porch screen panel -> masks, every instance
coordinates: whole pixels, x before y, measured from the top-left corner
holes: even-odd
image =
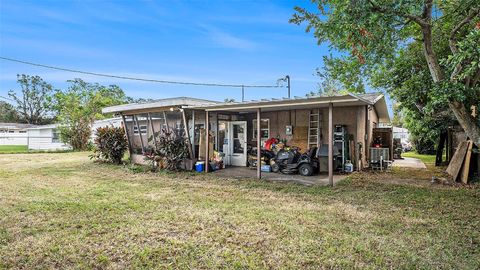
[[[137,114],[136,118],[138,122],[138,127],[140,128],[140,132],[137,132],[136,135],[141,137],[140,143],[142,142],[141,140],[143,140],[143,144],[145,149],[145,153],[150,153],[153,151],[154,147],[153,133],[149,119],[148,114]],[[136,125],[134,128],[137,129]]]
[[[138,133],[133,116],[134,115],[125,115],[125,124],[128,136],[130,140],[131,147],[132,149],[131,150],[133,154],[142,154],[142,147]]]
[[[164,114],[164,112],[155,112],[150,114],[154,131],[157,136],[157,140],[167,129],[167,125],[165,121]]]
[[[166,113],[169,129],[178,136],[185,136],[185,132],[183,122],[182,114],[180,111],[176,110],[174,111],[169,111]]]

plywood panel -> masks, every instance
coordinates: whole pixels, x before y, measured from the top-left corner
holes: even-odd
[[[463,183],[467,185],[468,179],[470,168],[470,164],[472,152],[473,143],[472,141],[468,141],[468,144],[464,162],[463,165],[460,178]]]
[[[468,148],[468,142],[464,141],[459,144],[459,145],[456,151],[453,156],[451,161],[448,167],[447,168],[446,172],[453,177],[454,182],[457,178],[462,167],[463,162]]]

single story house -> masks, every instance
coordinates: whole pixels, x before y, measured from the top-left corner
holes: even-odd
[[[28,150],[39,150],[43,151],[54,150],[67,150],[72,148],[69,145],[62,142],[60,138],[60,132],[58,129],[58,124],[51,124],[49,125],[44,125],[32,127],[27,129],[28,141],[27,146],[28,144]]]
[[[264,141],[270,138],[278,138],[287,144],[299,147],[304,151],[312,147],[327,149],[329,163],[319,169],[329,173],[329,178],[333,180],[333,173],[339,164],[344,164],[346,159],[351,160],[355,169],[359,170],[369,165],[370,151],[374,138],[379,137],[373,133],[384,123],[391,123],[384,95],[380,93],[350,94],[345,95],[309,97],[301,98],[266,99],[241,102],[221,102],[185,97],[163,99],[148,103],[120,105],[104,108],[102,113],[113,113],[122,117],[127,136],[132,162],[143,163],[143,155],[153,150],[153,144],[162,129],[170,129],[186,137],[191,145],[191,157],[207,161],[206,156],[210,157],[213,149],[224,153],[226,166],[247,166],[247,148],[261,148]],[[387,151],[393,147],[390,141],[380,141],[376,147],[386,147]],[[257,166],[257,176],[261,178],[260,166]],[[205,148],[200,149],[201,139]],[[261,151],[256,151],[259,160]]]
[[[92,129],[90,141],[91,140],[93,143],[96,137],[95,133],[97,129],[97,128],[102,127],[110,126],[113,127],[121,127],[122,125],[122,118],[120,117],[113,117],[115,118],[110,118],[99,120],[94,121],[91,128]]]
[[[27,145],[29,150],[64,150],[71,149],[70,145],[60,142],[60,134],[58,130],[58,124],[43,125],[39,125],[16,123],[0,123],[0,145]],[[109,126],[122,127],[122,120],[121,116],[116,118],[111,118],[95,121],[92,125],[92,130],[91,141],[95,140],[95,130],[99,127]]]
[[[0,145],[27,145],[28,142],[27,129],[36,126],[31,124],[15,123],[0,123]]]
[[[410,134],[408,130],[408,129],[401,127],[393,127],[393,138],[396,139],[400,139],[402,143],[406,143],[410,141]]]

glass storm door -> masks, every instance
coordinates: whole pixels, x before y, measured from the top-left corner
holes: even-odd
[[[229,147],[230,157],[230,162],[232,166],[247,166],[247,125],[245,121],[236,121],[234,122],[230,122],[229,134],[230,140]]]

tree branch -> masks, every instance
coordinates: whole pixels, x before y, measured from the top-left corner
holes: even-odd
[[[480,8],[477,8],[472,10],[472,12],[468,15],[453,28],[450,34],[449,43],[450,48],[451,50],[454,54],[458,52],[458,50],[456,46],[456,35],[461,28],[470,22],[475,17],[480,14]]]
[[[478,69],[477,72],[473,78],[470,82],[470,86],[473,87],[480,81],[480,69]]]
[[[410,14],[395,10],[391,9],[388,9],[380,6],[372,0],[368,0],[372,7],[371,6],[372,11],[381,12],[379,13],[395,15],[415,22],[421,26],[426,26],[430,24],[422,18],[422,17]],[[430,9],[431,11],[431,6]]]
[[[456,45],[457,41],[456,36],[459,30],[467,24],[470,23],[473,18],[480,14],[480,8],[477,8],[472,10],[470,14],[468,15],[453,28],[450,34],[449,41],[449,46],[452,53],[454,54],[458,53],[458,49]],[[462,64],[458,63],[454,69],[450,77],[450,80],[452,80],[461,72],[462,68]]]
[[[425,0],[424,8],[422,14],[422,19],[429,23],[431,19],[432,10],[433,4],[433,0],[427,0],[426,2]]]

